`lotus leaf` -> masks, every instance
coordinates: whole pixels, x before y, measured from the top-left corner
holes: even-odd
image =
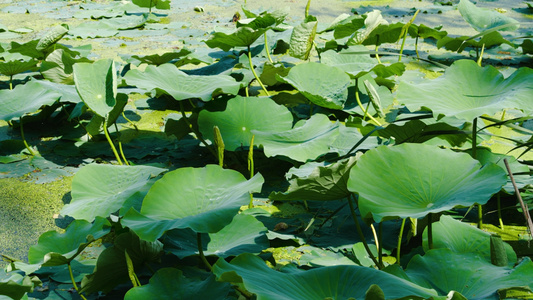
[[[433,297],[437,295],[434,290],[418,286],[408,281],[378,270],[357,266],[339,266],[323,267],[306,271],[299,270],[289,273],[282,273],[271,269],[258,257],[246,253],[238,256],[229,263],[220,258],[214,266],[213,271],[219,281],[242,282],[247,290],[256,294],[258,300],[329,299],[344,299],[353,298],[362,299],[371,285],[378,284],[388,299],[395,299],[408,296]]]
[[[501,26],[510,25],[500,29],[503,31],[513,31],[517,29],[520,25],[518,21],[493,10],[489,10],[476,7],[475,5],[468,0],[461,0],[457,7],[459,11],[465,20],[476,30],[480,32]]]
[[[228,34],[221,32],[215,32],[211,38],[204,42],[211,48],[219,48],[225,51],[228,51],[235,47],[245,47],[249,46],[255,42],[258,38],[266,32],[267,28],[260,28],[256,30],[252,28],[248,27],[239,27],[236,31],[228,35]]]
[[[422,286],[435,289],[440,295],[445,296],[451,291],[457,291],[469,300],[484,299],[499,299],[497,291],[504,288],[524,286],[532,287],[531,275],[533,271],[533,262],[527,257],[514,268],[494,266],[489,262],[475,254],[469,253],[455,253],[448,249],[435,249],[429,251],[423,256],[418,255],[414,257],[407,266],[406,273],[413,282]]]
[[[137,28],[142,26],[147,22],[148,16],[147,14],[145,14],[138,16],[134,15],[130,16],[125,16],[118,18],[114,18],[107,20],[101,21],[104,23],[119,30],[124,30]]]
[[[73,66],[74,80],[79,96],[88,107],[101,117],[107,117],[108,113],[112,110],[116,103],[117,87],[117,76],[115,68],[114,61],[109,59],[105,59],[90,63],[77,63]]]
[[[178,59],[184,56],[186,56],[192,53],[190,50],[184,48],[177,52],[168,52],[161,55],[157,54],[149,55],[142,56],[134,55],[132,57],[144,63],[151,64],[158,66],[163,64],[168,63],[175,59]]]
[[[148,65],[144,72],[137,70],[130,70],[124,77],[127,83],[149,91],[154,90],[159,94],[165,93],[173,97],[177,100],[181,100],[193,98],[198,98],[204,101],[209,101],[215,96],[221,93],[233,94],[237,94],[242,85],[229,75],[202,76],[198,75],[188,75],[180,70],[174,64],[163,64],[159,66]]]
[[[212,233],[217,232],[229,224],[242,205],[246,205],[250,199],[249,193],[259,191],[264,180],[260,173],[247,181],[242,174],[232,170],[226,170],[216,165],[208,165],[203,168],[181,168],[170,172],[166,174],[151,187],[142,204],[141,212],[144,216],[130,210],[123,219],[123,224],[131,228],[142,238],[149,241],[153,241],[160,237],[165,231],[175,228],[188,228],[201,233]]]
[[[263,250],[269,247],[269,241],[265,234],[267,229],[263,224],[252,216],[240,214],[237,214],[229,224],[216,233],[202,234],[203,251],[205,255],[215,255],[219,257],[237,256],[242,253],[254,253],[258,254]],[[175,229],[168,232],[162,240],[165,245],[165,251],[172,253],[180,258],[198,254],[197,234],[193,231],[189,229]]]
[[[237,22],[237,27],[249,27],[255,30],[262,29],[269,29],[277,25],[281,24],[285,19],[289,13],[289,7],[285,7],[271,12],[265,12],[259,15],[246,19],[242,19]]]
[[[42,266],[54,266],[67,264],[83,251],[87,246],[95,240],[100,238],[110,232],[110,223],[104,218],[97,218],[95,222],[92,224],[84,220],[75,220],[69,225],[64,233],[60,233],[54,230],[46,232],[40,236],[37,245],[30,247],[28,255],[28,260],[30,264],[42,264]]]
[[[6,76],[10,76],[25,72],[31,69],[37,65],[38,61],[33,59],[29,60],[9,60],[0,62],[0,73],[6,75]]]
[[[129,203],[137,198],[142,198],[154,182],[150,179],[167,170],[165,169],[148,166],[129,166],[90,164],[80,169],[74,177],[72,184],[72,201],[61,209],[61,215],[68,215],[78,219],[83,219],[91,221],[97,216],[106,217],[115,212],[123,207],[125,203]]]
[[[69,35],[74,37],[78,37],[84,39],[88,38],[107,37],[115,36],[119,32],[116,28],[102,21],[89,21],[91,22],[86,22],[79,25],[69,30]]]
[[[292,85],[312,102],[319,106],[334,109],[342,109],[348,97],[348,87],[351,83],[351,79],[345,72],[338,68],[318,63],[311,62],[297,65],[290,70],[288,75],[284,77],[278,76],[278,80]]]
[[[54,44],[62,38],[68,31],[68,26],[66,25],[58,25],[54,27],[53,27],[45,36],[40,39],[36,47],[36,50],[42,51],[43,50]]]
[[[318,23],[316,18],[312,16],[308,16],[304,22],[293,28],[293,31],[291,35],[290,42],[289,54],[294,57],[299,58],[303,60],[307,60],[310,54],[316,34],[317,27]]]
[[[48,80],[56,83],[67,84],[74,84],[73,73],[73,65],[78,62],[90,62],[90,60],[86,58],[81,58],[77,59],[73,57],[71,53],[66,51],[62,49],[57,49],[48,55],[41,65],[41,72],[44,78]]]
[[[436,249],[444,248],[449,249],[456,253],[473,253],[478,255],[488,262],[491,262],[490,245],[490,234],[471,225],[458,221],[449,216],[442,215],[439,222],[433,223],[433,248]],[[517,260],[517,256],[513,249],[509,244],[505,243],[504,245],[510,267],[513,266]],[[428,252],[427,235],[427,227],[423,234],[423,242],[424,250]]]
[[[246,98],[238,96],[227,102],[226,110],[219,112],[210,112],[206,110],[202,110],[199,114],[198,119],[198,126],[204,138],[214,141],[213,127],[218,126],[225,144],[225,150],[234,151],[239,148],[249,146],[253,135],[252,130],[256,130],[264,132],[282,132],[288,130],[292,127],[293,117],[289,110],[285,107],[277,104],[269,98],[260,98],[254,97]]]
[[[230,285],[226,283],[222,283],[216,282],[213,274],[204,280],[200,280],[190,279],[184,276],[181,270],[173,268],[164,268],[157,271],[150,279],[148,284],[130,289],[126,294],[124,300],[168,299],[184,300],[189,299],[208,299],[213,300],[230,299],[226,297],[230,290]]]
[[[328,152],[331,144],[335,141],[339,133],[339,124],[331,122],[327,116],[321,114],[314,115],[308,120],[302,120],[296,123],[293,129],[283,132],[265,132],[253,130],[251,131],[255,136],[255,143],[262,146],[267,157],[279,155],[288,157],[294,160],[302,162],[315,159],[319,156]]]
[[[148,8],[155,7],[158,9],[170,9],[170,0],[132,0],[133,3],[141,7],[146,7]]]
[[[36,112],[42,105],[49,105],[57,101],[62,96],[58,93],[47,89],[36,81],[30,81],[23,85],[18,85],[12,90],[0,90],[0,119],[8,121],[14,118],[20,117],[27,113]],[[24,94],[24,98],[20,96]]]
[[[25,295],[33,290],[35,283],[32,277],[26,276],[16,273],[7,275],[4,270],[0,270],[0,298],[8,300],[9,299],[13,299],[17,300],[22,299]]]
[[[479,67],[474,61],[466,60],[459,60],[449,67],[442,76],[436,79],[414,85],[407,82],[401,82],[398,88],[397,97],[399,102],[405,104],[412,112],[426,106],[432,110],[435,117],[442,115],[456,117],[470,122],[475,118],[484,114],[491,115],[504,109],[513,108],[518,108],[529,114],[533,112],[529,101],[533,96],[533,89],[530,88],[530,84],[533,79],[533,69],[522,67],[506,78],[493,66]]]
[[[377,62],[376,58],[371,58],[366,47],[361,45],[354,45],[342,50],[339,52],[333,50],[329,50],[321,54],[321,62],[324,64],[342,69],[344,71],[349,74],[354,76],[364,71],[369,71],[376,66]]]
[[[465,153],[457,153],[451,150],[441,149],[434,146],[419,144],[403,144],[398,146],[390,147],[383,146],[370,150],[363,155],[355,166],[351,169],[348,184],[348,189],[359,194],[359,207],[362,216],[372,215],[377,222],[385,218],[395,217],[406,218],[419,218],[431,213],[441,212],[457,206],[469,206],[476,203],[485,204],[493,194],[499,191],[506,182],[506,174],[501,168],[494,164],[485,165],[481,169],[481,164]]]
[[[371,12],[367,13],[364,22],[364,27],[356,32],[351,39],[353,44],[362,44],[376,28],[380,25],[388,25],[388,23],[382,16],[380,10],[374,10]]]

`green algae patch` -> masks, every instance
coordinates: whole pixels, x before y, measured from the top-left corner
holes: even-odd
[[[61,180],[43,184],[26,183],[14,178],[0,179],[0,221],[0,254],[26,261],[29,247],[37,243],[39,236],[46,231],[57,229],[54,218],[59,212],[64,203],[63,198],[68,198],[71,185],[72,177],[68,177]],[[6,263],[0,262],[1,267]]]

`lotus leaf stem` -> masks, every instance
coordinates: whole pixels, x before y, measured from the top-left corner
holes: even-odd
[[[137,125],[132,122],[129,118],[127,118],[124,112],[125,111],[122,111],[122,115],[125,120],[134,127],[137,132],[138,130],[138,129]]]
[[[271,64],[275,64],[274,63],[270,54],[270,51],[267,38],[267,32],[265,32],[264,35],[265,48],[266,54],[268,59]]]
[[[421,10],[417,10],[412,18],[406,23],[402,29],[402,32],[404,32],[402,44],[400,49],[400,53],[398,62],[401,62],[402,55],[405,43],[408,33],[409,28],[414,21],[417,15],[420,11]],[[417,53],[417,58],[418,56],[418,51]],[[416,45],[415,48],[416,50]]]
[[[78,287],[74,278],[70,262],[68,263],[67,264],[68,268],[70,277],[74,288],[78,294],[83,300],[87,300],[80,292],[79,288]]]
[[[132,282],[133,287],[137,287],[141,286],[140,282],[135,272],[134,268],[133,263],[126,249],[124,252],[125,254],[125,258],[127,266],[128,274],[129,277],[131,282]]]
[[[204,254],[203,249],[202,242],[201,233],[197,233],[197,244],[200,257],[202,261],[209,270],[212,271],[213,267],[211,265],[207,260]]]
[[[420,58],[418,48],[418,43],[419,37],[418,34],[415,40],[415,51],[418,61]]]
[[[306,19],[309,15],[309,11],[311,3],[311,0],[308,0],[305,10],[305,17]]]
[[[23,117],[20,117],[20,127],[21,137],[26,148],[29,151],[30,155],[35,156],[35,153],[28,144],[25,138],[23,127]]]
[[[379,35],[377,35],[376,38],[376,45],[375,50],[376,54],[375,55],[377,60],[380,65],[381,63],[380,58],[378,53],[379,45],[378,47],[379,43]]]
[[[473,119],[472,138],[472,157],[477,160],[477,127],[478,119],[477,117]],[[478,203],[478,228],[481,229],[483,224],[483,214],[482,205]]]
[[[249,148],[248,157],[247,162],[248,160],[248,169],[250,173],[250,180],[254,175],[254,164],[253,153],[254,141],[255,135],[252,135],[252,136]],[[253,195],[254,194],[250,193],[250,199],[249,208],[253,208]]]
[[[427,215],[427,219],[428,225],[427,224],[428,232],[428,246],[429,250],[433,249],[433,241],[432,224],[433,220],[432,215],[434,214],[430,213]]]
[[[252,60],[251,51],[249,44],[248,46],[248,58],[250,66],[250,69],[261,87],[265,92],[265,93],[269,98],[270,96],[270,95],[268,91],[264,85],[255,71]]]
[[[355,213],[355,210],[353,202],[353,195],[352,195],[348,197],[348,203],[350,207],[350,211],[356,227],[356,230],[362,241],[365,249],[367,253],[374,263],[379,269],[382,269],[383,267],[378,261],[371,251],[367,243],[361,227]]]
[[[9,89],[12,90],[13,88],[12,82],[13,78],[13,75],[10,75],[9,85]]]
[[[382,252],[383,248],[382,239],[383,224],[381,221],[378,226],[378,237],[379,241],[377,242],[378,246],[378,258],[379,264],[383,266],[383,257]]]
[[[513,175],[508,162],[506,158],[504,158],[504,162],[510,178],[513,186],[514,188],[515,194],[520,203],[526,222],[530,235],[533,239],[533,222],[529,213],[529,209],[527,205],[523,200],[521,196]]]
[[[218,157],[217,153],[213,149],[203,138],[200,132],[198,132],[195,128],[190,122],[188,118],[185,113],[184,107],[181,101],[178,101],[178,102],[180,106],[180,111],[182,115],[183,120],[184,120],[190,129],[196,136],[200,141],[212,154],[217,160],[218,158]]]
[[[373,224],[370,224],[370,227],[374,237],[374,239],[376,242],[376,248],[378,251],[380,246],[379,239],[377,233]]]
[[[501,194],[502,193],[498,192],[497,197],[497,203],[498,217],[501,230],[504,230],[504,225],[501,212]]]
[[[120,139],[120,136],[117,124],[116,125],[116,121],[114,124],[117,134],[119,134],[118,144],[119,146],[119,152],[121,156],[124,161],[125,165],[130,165],[124,154],[122,146],[122,143]]]
[[[396,261],[399,266],[400,264],[400,260],[401,246],[403,234],[403,232],[405,225],[406,219],[405,217],[402,221],[399,234],[397,246],[397,261]]]
[[[363,115],[369,118],[377,125],[381,127],[383,125],[373,117],[368,112],[363,106],[359,96],[359,92],[357,86],[357,81],[356,83],[356,90],[355,92],[356,100],[359,106],[363,112]]]
[[[482,45],[481,53],[478,58],[477,63],[479,67],[481,67],[482,59],[482,58],[484,54],[484,50],[485,44]]]
[[[112,141],[108,132],[107,125],[107,120],[108,119],[104,118],[104,122],[103,127],[104,133],[109,144],[116,158],[119,165],[123,165],[123,164],[119,155]]]

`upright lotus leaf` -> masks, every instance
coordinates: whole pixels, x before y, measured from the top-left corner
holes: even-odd
[[[224,51],[228,51],[235,47],[246,47],[251,45],[261,36],[266,32],[267,28],[254,29],[250,27],[239,27],[234,33],[228,34],[221,32],[215,32],[211,38],[204,42],[211,48],[219,48]]]
[[[253,135],[252,130],[256,130],[268,132],[282,132],[291,129],[293,121],[292,113],[284,106],[279,105],[269,98],[262,98],[252,97],[246,98],[238,96],[227,102],[226,110],[219,112],[211,112],[203,109],[199,114],[198,119],[199,129],[204,138],[214,141],[213,127],[218,126],[225,144],[226,150],[230,151],[234,151],[240,147],[245,147],[249,146]]]
[[[114,61],[110,59],[104,59],[91,63],[77,63],[73,66],[74,80],[78,93],[85,104],[98,115],[105,118],[115,105],[116,104],[117,84],[117,76],[115,68]]]
[[[368,72],[377,65],[377,61],[375,58],[371,58],[369,54],[367,54],[368,50],[365,46],[361,45],[354,45],[340,51],[330,50],[326,51],[321,54],[321,62],[327,65],[339,68],[349,74],[354,76],[364,71]]]
[[[480,67],[472,60],[460,60],[455,62],[447,69],[443,75],[436,79],[414,84],[406,82],[400,82],[397,93],[397,100],[401,103],[406,105],[409,110],[414,111],[424,107],[431,109],[435,117],[442,115],[449,117],[453,116],[471,122],[475,118],[484,114],[491,115],[504,109],[517,108],[530,115],[533,111],[530,101],[533,96],[533,90],[530,85],[533,80],[533,69],[524,67],[517,70],[506,78],[493,66]]]
[[[437,249],[444,248],[449,249],[456,253],[473,253],[478,255],[488,262],[491,262],[490,239],[491,235],[490,234],[471,225],[455,220],[451,216],[442,215],[439,222],[433,223],[432,231],[433,233],[433,249]],[[513,249],[509,244],[505,243],[504,245],[510,267],[513,266],[517,260],[517,256]],[[423,247],[426,252],[429,250],[427,242],[427,227],[423,234]]]
[[[150,64],[158,66],[172,61],[188,55],[192,53],[190,50],[183,48],[178,52],[167,52],[161,55],[160,54],[144,55],[145,56],[132,55],[132,58],[134,58],[144,63]]]
[[[155,7],[158,9],[164,9],[162,10],[170,9],[170,0],[132,0],[132,2],[136,5],[140,7],[144,7],[149,8]]]
[[[147,192],[153,183],[152,178],[157,176],[167,170],[165,169],[148,166],[129,166],[94,164],[83,166],[76,174],[72,182],[72,200],[62,208],[61,214],[71,216],[77,219],[83,219],[91,221],[96,217],[107,217],[111,214],[122,208],[124,204],[132,201],[136,198],[142,198]]]
[[[160,237],[165,231],[175,228],[189,228],[200,233],[212,233],[217,232],[229,224],[242,205],[248,204],[250,200],[249,193],[260,191],[264,178],[259,174],[247,181],[243,175],[233,170],[223,169],[217,165],[208,165],[203,168],[181,168],[166,174],[151,187],[142,204],[141,215],[130,210],[123,219],[122,224],[131,228],[143,239],[153,241]]]
[[[26,294],[32,292],[36,285],[41,285],[41,282],[36,277],[24,276],[18,273],[7,274],[3,269],[0,272],[0,299],[13,299],[17,300],[22,299],[28,299]]]
[[[181,100],[193,98],[198,98],[204,101],[209,101],[215,96],[222,93],[233,94],[237,94],[242,84],[238,82],[232,77],[227,75],[213,75],[209,76],[197,75],[188,75],[172,64],[163,64],[159,66],[154,66],[150,65],[142,72],[138,70],[129,70],[124,77],[127,83],[149,91],[155,90],[158,95],[164,93],[169,95],[177,100]]]
[[[132,232],[129,231],[119,234],[115,237],[113,245],[105,249],[99,256],[93,273],[83,278],[80,292],[91,293],[102,291],[107,293],[119,284],[128,282],[130,280],[126,258],[126,253],[128,254],[135,273],[140,272],[145,265],[159,261],[162,253],[163,247],[162,243],[158,241],[150,242],[141,239]]]
[[[473,300],[499,299],[497,292],[500,289],[514,287],[527,286],[532,287],[531,275],[533,274],[533,263],[529,258],[525,258],[515,268],[494,266],[489,262],[475,254],[469,253],[456,253],[448,249],[436,249],[428,251],[424,256],[417,255],[411,259],[407,267],[406,272],[407,276],[416,284],[429,288],[435,289],[439,295],[443,296],[447,295],[450,291],[456,291],[460,293],[468,299]]]
[[[42,105],[50,105],[57,101],[61,96],[60,94],[54,91],[47,89],[36,81],[30,81],[26,83],[18,85],[12,90],[0,90],[0,119],[7,121],[11,120],[11,119],[20,117],[27,113],[36,112]]]
[[[37,50],[41,51],[56,43],[58,41],[65,35],[68,33],[68,25],[64,24],[60,25],[58,25],[54,27],[41,38],[38,43],[36,47]]]
[[[378,223],[384,218],[398,217],[403,218],[419,218],[431,213],[441,212],[457,206],[470,206],[476,203],[485,204],[493,194],[499,191],[506,182],[506,174],[503,169],[494,164],[482,166],[479,162],[466,153],[457,153],[451,150],[423,144],[404,144],[397,146],[389,147],[383,146],[370,150],[363,155],[355,166],[351,169],[348,184],[348,189],[359,194],[359,207],[362,216],[372,215]]]
[[[290,7],[286,6],[282,8],[271,12],[264,12],[259,15],[249,18],[245,19],[241,19],[237,21],[237,27],[249,27],[255,30],[261,29],[266,28],[264,29],[269,29],[273,27],[282,23],[285,19],[289,13],[289,8]]]
[[[124,298],[126,300],[166,299],[186,300],[187,299],[199,299],[222,300],[226,299],[231,287],[228,283],[222,283],[215,281],[213,274],[203,281],[196,278],[188,278],[184,276],[181,270],[174,268],[164,268],[158,270],[150,279],[148,284],[130,289],[126,294]]]
[[[467,22],[477,31],[481,32],[497,27],[501,26],[510,25],[499,30],[506,31],[513,31],[519,28],[520,25],[518,21],[510,17],[504,15],[494,10],[483,9],[477,7],[472,3],[468,0],[461,0],[457,7],[459,11],[465,20]]]
[[[326,115],[318,114],[313,116],[308,120],[302,120],[296,123],[293,129],[283,132],[266,132],[255,130],[250,131],[255,135],[255,144],[260,145],[264,148],[265,155],[269,157],[278,155],[285,156],[297,161],[304,162],[308,160],[312,160],[323,154],[327,153],[330,149],[330,145],[334,142],[339,133],[339,123],[332,123]]]
[[[264,225],[253,216],[241,214],[237,214],[229,224],[216,233],[202,234],[203,251],[205,256],[212,255],[223,257],[236,256],[243,253],[252,253],[259,254],[263,250],[269,247],[269,240],[266,235],[267,229]],[[169,252],[177,256],[181,259],[185,257],[198,254],[197,233],[189,229],[175,229],[168,232],[162,239],[165,251]]]
[[[213,272],[219,281],[242,282],[247,290],[257,295],[257,300],[283,300],[306,299],[347,299],[351,298],[364,299],[366,291],[374,284],[378,285],[383,291],[387,299],[394,299],[411,296],[426,298],[438,296],[434,290],[421,287],[408,281],[375,269],[357,266],[334,266],[317,268],[305,271],[299,269],[289,273],[278,272],[268,267],[263,260],[258,257],[246,253],[238,256],[229,263],[220,258],[213,267]]]
[[[336,109],[342,109],[348,97],[348,87],[351,83],[351,79],[345,72],[338,68],[319,63],[310,62],[300,64],[295,66],[290,70],[288,75],[284,77],[278,76],[278,80],[292,85],[314,104],[327,108]]]
[[[30,264],[42,264],[42,266],[56,266],[66,264],[71,261],[85,249],[93,241],[102,237],[106,234],[110,232],[110,223],[104,218],[97,218],[94,223],[90,223],[84,220],[75,220],[69,225],[64,233],[60,233],[54,230],[46,232],[40,236],[37,245],[31,246],[28,253],[28,260]]]
[[[37,65],[38,61],[34,59],[27,60],[9,59],[5,59],[5,61],[0,61],[0,74],[6,75],[7,76],[11,76],[28,71],[35,67]]]
[[[380,25],[388,25],[388,23],[382,16],[380,10],[374,10],[371,12],[367,13],[364,22],[364,27],[360,29],[356,32],[353,35],[350,39],[351,43],[349,44],[362,44],[375,29]]]
[[[308,59],[313,45],[316,34],[317,27],[318,23],[316,18],[312,16],[308,16],[305,21],[293,28],[293,31],[291,35],[290,42],[289,54],[294,57],[304,60]]]
[[[355,156],[348,159],[344,160],[325,166],[319,166],[313,169],[311,173],[306,176],[294,176],[290,181],[290,186],[286,192],[273,192],[269,195],[269,199],[274,200],[313,200],[324,201],[341,199],[350,196],[350,191],[348,191],[347,186],[349,171],[356,162]]]
[[[44,78],[48,80],[56,83],[67,84],[74,84],[73,73],[73,64],[80,62],[91,62],[90,60],[84,57],[80,58],[74,58],[71,52],[66,51],[63,49],[57,49],[48,55],[44,61],[42,61],[40,71]]]

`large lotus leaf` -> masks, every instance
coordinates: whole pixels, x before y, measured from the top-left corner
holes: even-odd
[[[72,57],[72,53],[69,52],[62,49],[57,49],[48,55],[41,65],[41,72],[44,78],[48,80],[56,83],[67,84],[74,84],[73,73],[73,65],[78,62],[90,62],[90,60],[84,57],[77,59]]]
[[[264,34],[267,28],[260,28],[256,30],[252,28],[248,27],[239,27],[236,31],[228,35],[228,34],[221,32],[215,32],[211,38],[204,42],[211,48],[215,48],[217,47],[225,51],[228,51],[235,47],[245,47],[249,46],[255,42],[260,36]]]
[[[124,77],[127,83],[149,91],[156,90],[157,94],[165,93],[172,96],[175,100],[180,100],[192,98],[198,98],[204,101],[209,101],[215,96],[221,93],[233,94],[237,94],[240,88],[241,84],[232,77],[227,75],[214,75],[210,76],[192,75],[188,75],[180,70],[174,64],[163,64],[159,66],[148,65],[144,72],[137,70],[130,70]]]
[[[7,76],[10,76],[25,72],[31,69],[37,65],[38,61],[33,59],[29,60],[18,60],[14,59],[16,60],[1,61],[0,64],[0,73]]]
[[[37,245],[31,246],[28,253],[28,260],[30,264],[42,264],[42,266],[55,266],[68,263],[84,250],[90,243],[110,232],[110,223],[104,218],[98,218],[92,224],[84,220],[75,220],[69,225],[64,233],[60,233],[54,230],[43,233],[39,238]]]
[[[125,253],[127,253],[134,268],[133,272],[138,273],[146,264],[159,261],[163,247],[162,243],[158,241],[148,242],[141,239],[132,232],[128,231],[117,235],[112,246],[105,249],[99,256],[93,273],[83,278],[80,292],[90,293],[102,291],[107,293],[113,289],[116,285],[130,281],[127,262]]]
[[[449,67],[442,76],[437,79],[415,84],[401,82],[398,88],[397,98],[400,103],[405,104],[412,112],[426,106],[432,110],[435,117],[441,115],[457,117],[471,122],[475,118],[484,114],[492,115],[503,109],[515,108],[520,109],[529,115],[533,110],[530,101],[533,96],[533,90],[530,85],[533,80],[533,69],[524,67],[519,69],[506,78],[493,66],[479,67],[474,61],[466,60],[459,60]]]
[[[377,62],[376,58],[371,58],[366,47],[361,45],[354,45],[340,51],[340,52],[333,50],[329,50],[321,54],[321,63],[331,66],[336,67],[354,76],[361,72],[365,71],[369,71],[376,66]]]
[[[155,7],[158,9],[170,9],[170,0],[132,0],[133,3],[141,7],[146,7],[150,8],[151,7]]]
[[[144,199],[141,210],[142,215],[130,210],[123,219],[123,224],[131,228],[143,239],[152,241],[158,238],[167,230],[175,228],[190,228],[196,232],[205,233],[217,232],[230,223],[242,205],[248,204],[250,197],[249,193],[260,191],[264,178],[259,174],[247,181],[243,175],[233,170],[223,169],[217,165],[208,165],[203,168],[181,168],[168,173],[154,184]]]
[[[273,26],[281,24],[285,19],[289,13],[290,7],[286,6],[282,8],[271,12],[265,12],[259,15],[252,18],[242,19],[237,21],[237,27],[249,27],[255,30],[265,28],[270,28]]]
[[[494,164],[485,165],[481,169],[481,164],[466,153],[457,153],[451,150],[423,144],[403,144],[398,146],[389,147],[383,146],[370,150],[364,154],[350,172],[350,177],[348,183],[348,189],[359,194],[359,207],[362,215],[367,216],[372,214],[377,222],[389,217],[411,218],[419,218],[431,213],[441,212],[457,206],[469,206],[476,203],[485,204],[493,194],[499,191],[506,182],[506,173],[498,166]]]
[[[245,288],[249,291],[256,294],[258,300],[331,299],[347,299],[352,298],[361,299],[365,298],[365,293],[371,285],[378,284],[388,299],[395,299],[410,296],[416,296],[426,298],[438,295],[434,290],[421,287],[408,281],[387,273],[370,268],[357,266],[336,266],[316,268],[306,271],[296,270],[290,273],[281,273],[270,268],[258,257],[246,253],[238,256],[229,263],[220,258],[213,267],[213,272],[219,281],[243,282]]]
[[[102,21],[89,21],[91,22],[86,22],[79,25],[69,30],[68,34],[74,37],[78,37],[84,39],[90,38],[105,37],[111,37],[115,35],[119,32],[116,28]]]
[[[239,214],[234,217],[232,222],[216,233],[202,234],[202,242],[204,255],[215,255],[219,257],[237,256],[242,253],[259,253],[263,250],[269,247],[269,241],[266,235],[267,228],[262,223],[252,216]],[[189,229],[176,229],[168,232],[162,240],[165,246],[165,251],[172,253],[180,258],[198,254],[197,234],[193,231]]]
[[[184,56],[186,56],[192,53],[190,50],[183,48],[178,52],[167,52],[163,54],[158,54],[146,55],[142,56],[134,55],[132,57],[144,63],[156,65],[158,66],[167,63],[171,62],[173,60],[178,59]]]
[[[46,80],[40,80],[36,82],[42,86],[49,91],[54,91],[60,95],[60,102],[76,103],[80,103],[82,107],[84,105],[74,85],[71,85],[56,83]],[[70,119],[78,117],[80,115],[75,115],[74,113],[70,113]],[[81,115],[81,110],[80,113]]]
[[[62,38],[68,31],[68,25],[64,24],[65,25],[58,25],[49,30],[39,41],[36,47],[36,50],[42,51],[43,50],[54,44]]]
[[[24,84],[18,85],[12,90],[0,90],[0,119],[8,121],[14,118],[20,117],[27,113],[30,113],[38,110],[42,105],[49,105],[58,100],[62,96],[58,93],[47,89],[41,85],[36,81],[31,81]]]
[[[231,151],[243,146],[249,146],[253,135],[252,130],[271,132],[281,132],[291,129],[293,121],[292,115],[286,107],[276,104],[271,98],[243,97],[237,96],[227,102],[226,110],[219,112],[210,112],[206,110],[202,110],[199,114],[198,119],[198,126],[204,138],[214,141],[214,136],[213,127],[218,126],[225,144],[225,149]]]
[[[137,15],[125,16],[102,21],[102,22],[111,26],[119,30],[123,30],[132,29],[140,27],[145,24],[148,18],[148,14],[144,14],[142,15]]]
[[[290,40],[289,54],[294,57],[304,60],[308,59],[315,39],[317,27],[318,23],[316,17],[308,16],[305,21],[293,28]]]
[[[508,267],[501,267],[495,266],[475,254],[463,253],[455,253],[448,249],[437,249],[428,251],[424,256],[417,255],[410,261],[407,267],[406,272],[411,281],[422,286],[435,289],[441,296],[445,296],[451,291],[456,291],[461,293],[465,297],[470,300],[483,299],[499,299],[497,291],[504,288],[524,286],[533,287],[532,275],[533,273],[533,264],[529,258],[525,258],[522,262],[513,269]]]
[[[499,30],[506,31],[513,31],[517,29],[520,25],[518,21],[494,10],[489,10],[476,7],[474,4],[467,0],[461,0],[457,7],[459,11],[465,20],[476,30],[480,32],[488,30],[499,26],[510,25]]]
[[[333,109],[342,109],[348,97],[348,86],[352,83],[348,74],[338,68],[318,63],[310,62],[297,65],[290,70],[288,75],[284,77],[278,76],[278,80],[292,85],[298,90],[307,98],[316,105]]]
[[[91,63],[77,63],[73,66],[74,80],[78,93],[85,104],[98,115],[102,117],[107,117],[107,114],[112,110],[116,103],[117,87],[117,76],[115,68],[114,61],[110,59],[104,59]]]
[[[147,190],[153,182],[151,178],[155,177],[165,171],[165,169],[148,166],[127,166],[95,164],[90,164],[80,169],[76,174],[72,182],[72,201],[61,209],[61,215],[68,215],[78,219],[83,219],[91,221],[98,216],[103,217],[107,217],[112,213],[122,208],[125,203],[146,194]]]
[[[285,192],[273,192],[269,195],[269,199],[274,200],[315,200],[322,201],[343,199],[351,194],[347,187],[347,183],[350,169],[356,162],[355,156],[348,159],[325,166],[319,166],[313,169],[311,173],[301,177],[297,176],[291,179],[289,189]]]
[[[350,38],[351,44],[361,44],[369,37],[371,33],[379,27],[379,25],[388,25],[388,23],[382,16],[380,10],[374,10],[371,12],[367,13],[364,22],[364,27],[360,29]]]
[[[5,300],[13,299],[17,300],[22,299],[26,294],[33,291],[34,285],[33,278],[28,276],[23,276],[18,273],[7,274],[4,270],[0,270],[0,299]],[[28,299],[26,297],[23,299]]]
[[[150,279],[148,284],[130,289],[125,296],[124,300],[169,299],[181,300],[194,299],[208,299],[212,300],[227,299],[227,295],[231,289],[230,285],[227,283],[216,282],[213,274],[204,280],[194,279],[188,278],[184,276],[181,270],[173,268],[164,268],[158,270]]]
[[[442,215],[440,221],[432,224],[433,240],[433,249],[445,248],[451,250],[456,253],[474,253],[479,255],[488,262],[491,262],[490,239],[490,234],[471,225],[455,220],[451,216]],[[504,243],[508,259],[510,266],[514,265],[517,260],[517,256],[510,244]],[[427,240],[427,227],[423,234],[423,246],[425,251],[429,251]]]
[[[302,120],[296,123],[293,129],[283,132],[266,132],[255,130],[250,131],[255,135],[255,144],[263,146],[265,154],[268,157],[279,155],[288,157],[294,160],[303,162],[317,158],[319,156],[328,152],[331,144],[335,141],[339,133],[339,123],[332,123],[326,115],[318,114],[313,116],[308,120]]]

